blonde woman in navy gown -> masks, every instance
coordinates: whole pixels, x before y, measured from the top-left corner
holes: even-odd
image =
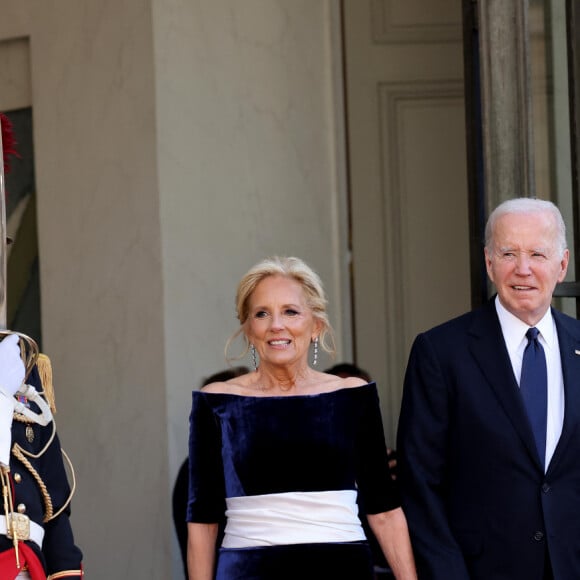
[[[391,480],[376,387],[358,378],[342,378],[316,371],[308,364],[310,359],[315,364],[319,348],[330,351],[331,331],[326,312],[326,301],[319,277],[298,258],[271,258],[257,264],[241,279],[236,298],[237,313],[241,326],[236,335],[244,336],[256,370],[225,382],[213,383],[194,393],[190,422],[190,479],[188,509],[188,570],[190,580],[290,580],[364,580],[373,578],[372,557],[358,516],[357,493],[361,493],[369,523],[397,578],[416,579],[416,573],[405,517],[401,508],[395,482]],[[216,553],[218,524],[226,514],[225,535]]]

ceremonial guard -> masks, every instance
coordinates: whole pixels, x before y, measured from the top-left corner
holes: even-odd
[[[55,410],[50,360],[39,352],[35,342],[25,335],[0,329],[0,485],[2,492],[0,515],[0,580],[28,579],[33,580],[79,579],[83,577],[81,551],[75,544],[69,519],[71,498],[74,492],[74,473],[67,456],[61,448],[53,417]],[[12,141],[0,157],[0,203],[1,207],[0,240],[5,240],[5,219],[3,167],[7,151],[12,152]],[[2,261],[0,288],[1,324],[5,328],[5,246],[0,249]],[[10,121],[0,113],[4,143],[10,136]]]

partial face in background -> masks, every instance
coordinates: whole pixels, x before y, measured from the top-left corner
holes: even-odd
[[[543,212],[506,214],[498,218],[494,226],[491,247],[485,249],[486,266],[489,277],[496,287],[500,302],[507,310],[530,326],[534,326],[543,316],[550,306],[554,289],[557,283],[563,281],[566,274],[569,257],[569,250],[562,251],[558,244],[558,232],[554,217],[549,211]]]

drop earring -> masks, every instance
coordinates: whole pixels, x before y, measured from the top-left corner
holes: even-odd
[[[251,343],[250,348],[253,366],[253,370],[256,371],[258,366],[257,363],[257,358],[255,346],[252,344]]]
[[[313,366],[316,366],[318,361],[318,344],[319,340],[316,336],[313,341],[314,346],[313,349]]]

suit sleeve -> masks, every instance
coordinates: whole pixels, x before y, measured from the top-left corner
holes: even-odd
[[[418,335],[412,348],[406,372],[397,441],[399,460],[399,474],[403,508],[407,518],[418,570],[419,576],[433,580],[470,580],[463,556],[450,528],[446,513],[446,502],[448,487],[446,478],[449,431],[449,409],[451,402],[450,390],[432,344],[427,334]]]
[[[75,543],[70,520],[70,509],[71,491],[59,438],[52,420],[47,426],[33,425],[14,420],[13,425],[13,447],[11,463],[11,472],[17,475],[14,485],[14,504],[23,504],[30,519],[44,528],[44,536],[41,551],[36,544],[31,542],[30,546],[35,552],[45,567],[48,578],[82,578],[82,552]],[[42,387],[41,380],[35,367],[29,378],[28,383],[33,385],[40,391]],[[28,427],[32,429],[34,437],[28,439],[26,433]],[[36,405],[31,403],[32,410],[38,412]]]
[[[70,522],[70,503],[61,513],[45,524],[45,536],[43,546],[43,551],[46,561],[48,575],[68,571],[69,575],[60,577],[75,578],[80,578],[82,566],[82,553],[75,543]],[[53,499],[55,512],[69,501],[70,490],[63,462],[63,458],[58,436],[56,436],[45,456],[45,481],[49,489],[53,490]]]
[[[39,465],[46,487],[50,492],[55,515],[45,525],[45,535],[43,545],[43,553],[45,558],[48,577],[54,575],[60,578],[82,578],[82,562],[83,554],[75,542],[70,521],[71,507],[71,491],[64,463],[63,454],[58,434],[55,435],[45,453],[39,458]],[[40,389],[42,384],[36,367],[30,381]],[[46,437],[50,426],[44,430]]]

